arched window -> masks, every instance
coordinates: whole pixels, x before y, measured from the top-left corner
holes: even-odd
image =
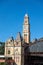
[[[10,54],[10,50],[8,50],[8,54]]]

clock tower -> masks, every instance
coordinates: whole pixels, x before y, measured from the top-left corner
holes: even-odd
[[[30,27],[29,18],[27,14],[25,14],[24,19],[23,30],[23,38],[26,43],[30,43]]]

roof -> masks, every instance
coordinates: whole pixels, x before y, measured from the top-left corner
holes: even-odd
[[[9,42],[13,40],[14,42],[14,39],[12,35],[10,38],[9,36],[9,39],[5,42]]]
[[[35,41],[33,42],[28,43],[28,44],[25,48],[25,53],[29,55],[38,56],[43,56],[43,38],[39,38],[41,39],[35,39]],[[27,44],[27,43],[26,42],[26,44]]]
[[[38,41],[34,43],[30,43],[33,45],[30,45],[28,49],[31,51],[29,52],[43,52],[43,41],[39,41],[38,43]]]
[[[43,56],[43,39],[39,39],[35,41],[30,43],[29,44],[25,51],[26,51],[28,55],[35,56]]]
[[[16,39],[17,42],[22,41],[22,38],[20,32],[18,32]]]

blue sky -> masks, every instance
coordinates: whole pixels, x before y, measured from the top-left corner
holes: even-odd
[[[17,35],[18,32],[21,32],[22,35],[23,26],[24,16],[26,12],[29,16],[30,18],[30,26],[31,36],[31,40],[34,40],[32,39],[43,37],[43,0],[0,0],[0,41],[5,41],[11,36],[15,37],[13,38],[15,39]]]

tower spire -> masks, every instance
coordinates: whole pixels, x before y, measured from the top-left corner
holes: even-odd
[[[25,17],[28,17],[28,14],[26,12]]]
[[[30,29],[29,18],[28,14],[25,14],[24,19],[23,30],[23,38],[26,43],[30,43]]]

